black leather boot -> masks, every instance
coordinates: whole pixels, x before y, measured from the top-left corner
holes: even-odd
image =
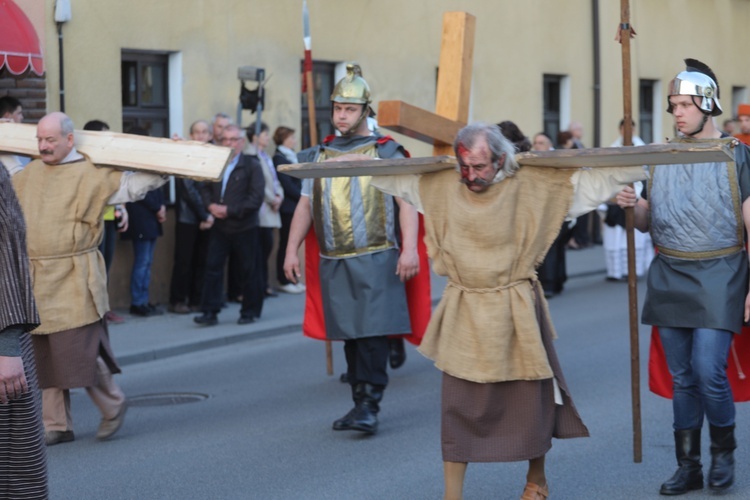
[[[351,429],[371,434],[377,433],[378,423],[377,414],[379,411],[379,403],[382,399],[384,387],[365,383],[358,383],[355,387],[355,393],[359,399],[359,403],[355,406],[354,413],[352,417]]]
[[[353,384],[351,387],[352,394],[352,398],[355,404],[355,406],[344,416],[338,419],[334,422],[332,426],[333,430],[341,431],[344,430],[352,430],[353,417],[359,405],[360,397],[357,393]]]
[[[734,459],[733,452],[736,447],[736,442],[734,434],[735,426],[721,427],[717,427],[709,425],[711,443],[710,450],[712,459],[708,477],[709,489],[719,491],[729,488],[734,483]]]
[[[392,338],[388,339],[389,353],[389,364],[392,369],[397,369],[401,367],[405,362],[406,358],[406,354],[404,342],[403,338]]]
[[[661,485],[660,494],[665,495],[680,495],[692,490],[703,489],[703,481],[702,466],[700,461],[701,443],[701,429],[689,429],[687,430],[679,430],[674,432],[676,456],[678,465],[678,469],[670,479]]]

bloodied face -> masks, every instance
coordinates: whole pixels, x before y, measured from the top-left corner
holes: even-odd
[[[469,149],[462,144],[458,144],[457,149],[458,160],[460,168],[461,178],[461,182],[465,184],[470,191],[477,193],[485,191],[491,184],[501,164],[505,162],[505,153],[496,161],[492,161],[492,154],[485,138],[478,138]]]

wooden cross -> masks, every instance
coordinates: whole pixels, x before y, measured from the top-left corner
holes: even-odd
[[[446,12],[443,18],[443,31],[439,67],[435,114],[401,101],[383,101],[379,103],[377,116],[379,126],[425,142],[433,143],[433,156],[452,154],[452,143],[458,132],[468,121],[476,18],[465,12]]]
[[[231,158],[231,149],[193,141],[175,141],[171,139],[157,138],[103,131],[93,131],[76,130],[74,133],[76,150],[88,157],[95,165],[106,165],[129,170],[137,170],[196,179],[216,181],[221,179],[226,165]],[[28,124],[0,123],[0,151],[27,156],[39,156],[36,134],[36,126]]]
[[[517,161],[522,167],[587,168],[601,168],[633,166],[723,162],[734,161],[733,147],[735,143],[700,142],[687,142],[683,143],[656,144],[638,147],[600,148],[590,148],[582,150],[568,149],[540,152],[526,152],[515,155]],[[380,160],[340,161],[317,163],[307,163],[279,166],[279,171],[298,178],[341,177],[371,175],[423,174],[457,167],[455,157],[443,155],[436,157]]]

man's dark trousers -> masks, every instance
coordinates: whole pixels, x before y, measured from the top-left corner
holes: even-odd
[[[258,268],[258,254],[259,250],[258,227],[252,229],[235,233],[226,233],[215,228],[211,230],[206,266],[206,271],[202,302],[202,311],[208,313],[217,313],[221,310],[222,300],[224,269],[229,253],[233,252],[243,256],[240,263],[240,270],[243,281],[243,298],[241,312],[242,316],[259,318],[262,311],[264,296],[264,291],[261,280],[251,279],[260,272]]]

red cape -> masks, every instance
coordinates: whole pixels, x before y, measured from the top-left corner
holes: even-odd
[[[729,380],[735,402],[741,402],[750,401],[750,380],[747,376],[750,372],[750,328],[743,327],[741,335],[734,335],[732,345],[728,359],[727,375]],[[673,381],[668,369],[662,344],[659,336],[657,327],[652,327],[649,363],[649,388],[653,393],[666,398],[671,399],[673,395]]]
[[[431,301],[430,275],[427,251],[424,241],[425,234],[422,214],[419,214],[419,227],[417,236],[420,273],[405,283],[407,303],[409,311],[411,327],[411,334],[400,335],[416,346],[420,344],[430,318],[432,306]],[[312,227],[305,238],[305,253],[306,297],[305,311],[303,323],[303,334],[311,338],[322,340],[327,340],[319,277],[320,252],[316,236]],[[383,144],[394,139],[389,136],[385,136],[378,139],[378,144]],[[335,138],[335,136],[327,136],[322,143],[326,144]],[[404,149],[405,156],[410,157],[409,153]]]
[[[743,134],[739,133],[741,134],[735,134],[734,137],[738,139],[745,144],[749,146],[750,146],[750,134]]]
[[[734,335],[727,363],[727,374],[735,402],[741,402],[750,401],[750,381],[747,377],[746,371],[750,374],[750,363],[744,361],[744,366],[740,364],[740,360],[750,360],[750,328],[743,327],[740,335]],[[649,371],[649,388],[653,393],[671,400],[673,396],[673,379],[669,372],[663,347],[658,331],[658,327],[653,325],[652,329],[648,367]]]
[[[411,333],[402,336],[413,344],[419,345],[423,336],[431,315],[431,297],[429,264],[426,247],[424,243],[424,226],[421,213],[419,217],[418,250],[420,265],[419,273],[413,278],[406,282],[405,287],[411,325]],[[305,255],[306,297],[303,332],[308,337],[320,340],[327,340],[319,277],[320,252],[316,236],[312,227],[305,240]]]

